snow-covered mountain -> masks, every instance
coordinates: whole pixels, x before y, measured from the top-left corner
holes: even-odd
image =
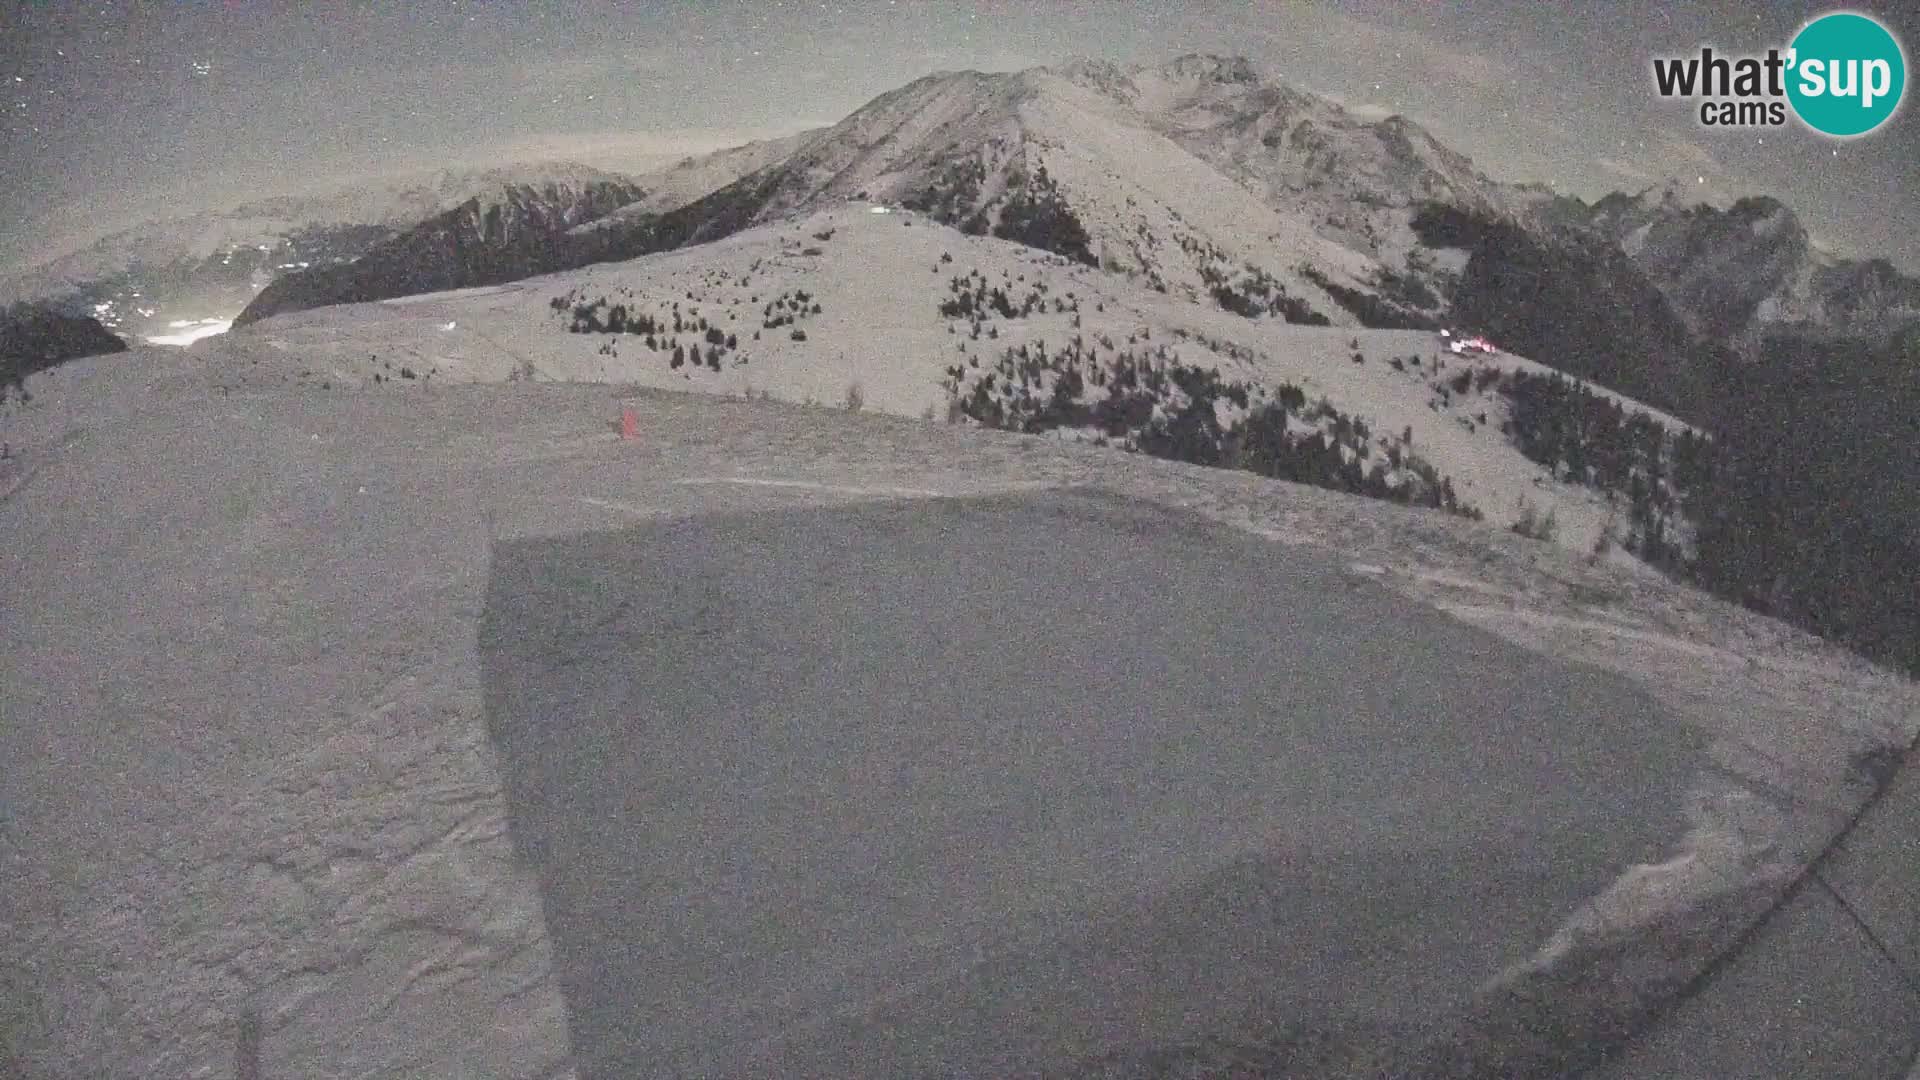
[[[459,380],[594,379],[830,402],[1111,442],[1166,456],[1487,517],[1602,555],[1614,541],[1658,566],[1682,566],[1709,548],[1711,587],[1820,618],[1834,590],[1793,601],[1768,553],[1780,536],[1809,543],[1807,530],[1741,518],[1752,506],[1818,501],[1761,487],[1796,467],[1720,469],[1721,437],[1756,461],[1809,421],[1805,396],[1866,354],[1855,338],[1774,355],[1749,343],[1757,320],[1850,332],[1903,311],[1906,281],[1880,266],[1827,260],[1779,204],[1756,200],[1691,210],[1676,191],[1582,203],[1537,186],[1496,183],[1403,118],[1371,120],[1260,78],[1244,61],[1195,55],[1139,68],[1084,62],[1007,74],[939,73],[886,93],[833,126],[680,163],[623,189],[526,192],[458,205],[338,266],[293,271],[259,296],[234,335],[195,347],[224,387],[290,381],[320,388]],[[1795,462],[1826,453],[1826,491],[1860,487],[1841,448],[1881,445],[1898,427],[1884,417],[1792,450]],[[1493,340],[1492,354],[1461,357],[1443,347],[1441,326]],[[1881,372],[1906,372],[1919,338],[1877,347]]]
[[[638,199],[605,216],[577,227],[578,231],[609,229],[646,217],[674,210],[735,182],[745,176],[790,157],[830,129],[818,128],[779,138],[748,143],[682,159],[676,163],[644,174],[639,179],[646,192]]]
[[[965,231],[1011,239],[1137,278],[1155,289],[1302,322],[1347,325],[1396,317],[1420,326],[1441,301],[1428,293],[1437,270],[1419,257],[1412,221],[1420,205],[1437,200],[1500,220],[1529,218],[1536,200],[1524,190],[1492,181],[1403,117],[1367,121],[1331,103],[1259,78],[1244,60],[1193,54],[1161,65],[1126,68],[1088,60],[1012,73],[947,72],[930,75],[879,97],[834,126],[701,158],[643,179],[648,197],[578,228],[550,246],[543,269],[554,270],[667,250],[858,198],[919,210]],[[401,286],[391,263],[327,276],[337,284],[308,294],[374,296]]]
[[[1371,119],[1261,76],[1246,60],[1198,54],[1129,68],[1091,59],[1013,73],[939,72],[882,95],[831,127],[706,155],[641,178],[644,196],[560,233],[515,237],[512,251],[416,266],[408,262],[443,246],[444,223],[430,223],[354,266],[300,270],[255,302],[245,319],[347,298],[370,299],[501,281],[508,274],[550,272],[670,250],[858,199],[917,210],[969,233],[1010,239],[1138,280],[1151,288],[1253,317],[1342,326],[1425,328],[1452,321],[1518,339],[1527,350],[1567,355],[1572,371],[1605,379],[1624,371],[1631,390],[1672,406],[1708,395],[1717,360],[1700,358],[1693,337],[1716,337],[1726,321],[1707,310],[1722,302],[1699,292],[1726,286],[1711,257],[1670,266],[1654,256],[1664,245],[1635,247],[1612,203],[1593,208],[1539,186],[1496,182],[1406,118]],[[1547,286],[1520,289],[1515,264],[1553,273]],[[1871,295],[1878,278],[1855,283],[1852,294]],[[1569,306],[1588,309],[1575,329],[1566,317]],[[1782,295],[1775,304],[1791,311],[1795,295]]]
[[[1592,207],[1539,186],[1496,182],[1405,117],[1373,119],[1262,77],[1246,60],[1198,54],[1131,68],[1088,59],[1012,73],[941,72],[883,94],[833,126],[696,158],[636,180],[637,194],[612,183],[587,196],[575,189],[450,210],[378,244],[350,263],[292,270],[252,300],[240,322],[315,306],[490,284],[674,250],[861,200],[916,211],[966,233],[1015,241],[1244,318],[1341,327],[1472,330],[1655,405],[1697,418],[1722,393],[1758,326],[1818,325],[1836,333],[1877,332],[1905,318],[1912,284],[1883,266],[1839,263],[1814,251],[1794,217],[1771,199],[1701,207],[1671,191],[1609,198]]]
[[[858,200],[752,226],[706,244],[490,286],[283,313],[195,346],[206,376],[234,390],[290,384],[327,392],[352,387],[400,390],[449,382],[591,381],[817,403],[1131,445],[1203,462],[1229,443],[1261,457],[1270,473],[1419,504],[1481,513],[1502,525],[1528,513],[1552,517],[1557,541],[1590,552],[1602,534],[1625,541],[1635,523],[1598,488],[1523,454],[1511,425],[1519,394],[1551,376],[1551,368],[1512,354],[1452,357],[1435,332],[1304,325],[1242,314],[1017,241],[962,231],[918,211]],[[1678,436],[1685,424],[1597,387],[1595,402]]]
[[[525,180],[511,177],[412,227],[378,243],[352,262],[306,268],[279,277],[260,292],[234,320],[240,325],[278,312],[514,280],[551,268],[553,245],[573,228],[641,198],[646,191],[632,180],[601,174],[590,178],[554,175]]]
[[[1060,71],[1064,78],[1121,102],[1176,144],[1261,196],[1268,205],[1307,222],[1320,234],[1397,267],[1414,240],[1408,221],[1420,203],[1437,201],[1492,215],[1525,216],[1531,200],[1515,188],[1490,180],[1462,155],[1442,145],[1417,124],[1400,116],[1368,120],[1324,99],[1261,78],[1245,59],[1191,54],[1159,66],[1125,68],[1102,61],[1077,60]]]
[[[1882,342],[1910,325],[1920,324],[1920,280],[1900,273],[1884,259],[1846,260],[1818,248],[1794,212],[1776,199],[1760,196],[1742,198],[1723,208],[1701,200],[1680,184],[1668,183],[1634,195],[1612,194],[1593,204],[1584,224],[1618,245],[1657,286],[1696,333],[1749,346],[1768,333],[1790,332],[1815,337],[1853,336]]]
[[[90,316],[130,337],[157,337],[187,326],[229,322],[277,276],[308,268],[343,264],[422,221],[478,197],[497,201],[509,189],[569,191],[600,185],[631,185],[626,177],[570,162],[547,162],[480,170],[441,170],[340,187],[317,194],[262,199],[224,212],[196,214],[151,222],[110,234],[46,263],[0,276],[0,298],[51,303],[73,314]]]

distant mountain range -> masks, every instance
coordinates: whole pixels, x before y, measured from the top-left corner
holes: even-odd
[[[1684,196],[1675,184],[1587,204],[1538,186],[1495,182],[1409,119],[1364,119],[1330,102],[1260,77],[1246,60],[1193,54],[1159,65],[1124,67],[1092,60],[1007,74],[937,73],[879,97],[834,126],[702,157],[630,182],[606,181],[507,199],[491,224],[472,208],[451,208],[341,264],[286,272],[247,306],[240,323],[318,305],[482,284],[678,248],[856,198],[922,210],[965,231],[1010,238],[1150,283],[1155,289],[1297,321],[1390,327],[1469,322],[1547,355],[1568,353],[1567,369],[1612,380],[1669,407],[1713,391],[1726,355],[1703,358],[1696,344],[1748,352],[1770,333],[1886,340],[1920,319],[1920,282],[1880,260],[1842,260],[1815,250],[1794,214],[1775,200],[1754,197],[1720,210]],[[1523,267],[1556,280],[1531,287],[1516,276]]]
[[[590,177],[554,177],[532,182],[507,180],[376,244],[351,262],[315,266],[279,276],[253,299],[236,321],[245,324],[271,313],[506,282],[554,270],[555,242],[575,226],[603,216],[644,196],[644,190],[629,180],[608,175]]]
[[[113,235],[54,263],[0,282],[0,296],[47,299],[134,338],[197,321],[251,320],[316,306],[486,284],[706,242],[752,226],[859,197],[922,210],[964,230],[1011,238],[1146,281],[1157,289],[1304,322],[1380,326],[1470,322],[1541,351],[1570,353],[1569,370],[1620,380],[1670,407],[1717,385],[1724,356],[1702,361],[1694,342],[1749,353],[1770,333],[1887,341],[1920,319],[1920,282],[1881,260],[1844,260],[1817,250],[1791,209],[1761,196],[1716,209],[1677,183],[1585,203],[1540,186],[1497,182],[1403,116],[1375,120],[1263,77],[1244,59],[1196,54],[1138,67],[1089,60],[1007,74],[937,73],[882,95],[834,126],[717,152],[636,178],[567,163],[418,176],[167,221]],[[1505,262],[1555,271],[1559,287],[1525,290]],[[1640,359],[1605,361],[1586,355],[1617,340]],[[1591,309],[1566,331],[1566,305]]]
[[[626,178],[581,164],[556,162],[482,170],[442,171],[350,186],[317,195],[263,199],[228,211],[161,220],[113,233],[41,266],[0,277],[0,300],[43,302],[69,314],[95,317],[108,328],[133,339],[159,336],[184,324],[230,321],[276,278],[296,271],[342,265],[431,218],[473,201],[494,202],[511,197],[564,199],[593,187],[618,192],[609,199],[616,202],[636,190]]]

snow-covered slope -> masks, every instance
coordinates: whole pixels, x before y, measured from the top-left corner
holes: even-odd
[[[737,181],[743,177],[792,156],[828,129],[812,129],[781,138],[757,141],[685,158],[671,165],[635,176],[635,180],[645,191],[640,198],[607,215],[576,227],[581,232],[601,230],[640,218],[676,209]]]
[[[541,380],[600,381],[877,410],[940,421],[957,418],[986,375],[1024,355],[1084,357],[1087,370],[1121,364],[1211,371],[1252,388],[1252,408],[1292,387],[1366,427],[1366,463],[1424,461],[1495,528],[1512,522],[1527,506],[1556,515],[1560,543],[1588,551],[1613,513],[1597,492],[1559,481],[1521,456],[1501,429],[1508,403],[1489,385],[1500,371],[1545,371],[1528,360],[1500,354],[1468,365],[1427,332],[1295,326],[1273,316],[1248,318],[1014,242],[963,233],[918,213],[873,203],[842,203],[827,210],[755,227],[698,247],[483,288],[283,314],[193,347],[216,377],[235,388],[265,383],[406,388],[447,382]],[[1009,401],[1050,395],[1061,374],[1037,370],[1025,391],[1001,383]],[[1060,438],[1107,439],[1095,425],[1053,431]],[[1310,406],[1297,410],[1296,426],[1336,422]],[[1151,415],[1170,417],[1184,399],[1169,390]],[[977,288],[991,300],[962,314],[958,297]],[[1448,388],[1470,370],[1488,373],[1466,391]]]
[[[971,233],[1001,236],[1133,276],[1161,291],[1278,311],[1297,322],[1356,325],[1354,298],[1375,300],[1389,277],[1409,272],[1414,208],[1433,199],[1501,218],[1526,216],[1531,202],[1488,179],[1404,118],[1367,122],[1330,103],[1258,78],[1245,62],[1195,54],[1160,65],[1125,68],[1089,62],[1009,73],[939,72],[882,95],[832,127],[697,158],[641,180],[647,196],[581,227],[550,251],[549,271],[705,242],[744,228],[856,199],[873,199],[922,211]],[[358,295],[381,292],[370,280]]]
[[[1489,214],[1524,216],[1530,201],[1522,193],[1479,172],[1466,157],[1441,145],[1420,126],[1400,116],[1367,120],[1325,99],[1262,78],[1245,59],[1195,54],[1159,66],[1126,68],[1099,61],[1080,60],[1062,69],[1061,76],[1121,102],[1190,153],[1262,196],[1268,205],[1304,223],[1323,236],[1399,268],[1414,241],[1408,223],[1414,205],[1431,199]]]

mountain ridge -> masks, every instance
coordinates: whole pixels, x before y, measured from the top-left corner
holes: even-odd
[[[1593,202],[1584,225],[1619,246],[1656,284],[1696,332],[1750,349],[1770,334],[1860,337],[1884,343],[1920,321],[1920,279],[1902,274],[1886,259],[1846,259],[1820,250],[1794,211],[1780,200],[1764,195],[1745,196],[1723,207],[1681,194],[1687,186],[1671,182],[1630,195],[1616,192]]]
[[[1920,319],[1920,282],[1881,260],[1844,259],[1818,250],[1791,209],[1764,195],[1714,207],[1693,185],[1676,180],[1587,202],[1538,185],[1496,181],[1404,115],[1373,119],[1273,79],[1244,57],[1191,52],[1154,65],[1085,58],[1014,72],[940,71],[885,92],[835,125],[693,157],[647,175],[638,196],[537,244],[479,259],[474,275],[398,267],[409,241],[357,271],[330,270],[422,228],[476,192],[526,181],[627,183],[633,179],[566,162],[416,175],[377,211],[352,194],[268,199],[173,223],[182,236],[132,252],[133,234],[107,239],[39,273],[40,285],[83,277],[86,259],[145,265],[146,287],[102,285],[69,297],[72,312],[153,325],[170,317],[154,305],[155,277],[218,277],[224,302],[248,308],[240,322],[338,297],[374,298],[408,290],[487,283],[511,272],[549,272],[710,239],[742,226],[860,196],[925,209],[943,221],[1015,236],[1199,297],[1266,290],[1266,308],[1341,324],[1426,325],[1449,316],[1449,277],[1463,268],[1458,251],[1437,266],[1411,224],[1427,203],[1462,209],[1488,222],[1514,222],[1542,240],[1594,232],[1622,249],[1694,334],[1751,353],[1770,334],[1888,340]],[[308,214],[329,199],[331,216],[379,219],[294,233],[273,221]],[[1180,172],[1185,185],[1146,182],[1117,159],[1145,155]],[[1009,195],[1043,167],[1056,192],[1028,190],[1004,224]],[[1196,198],[1226,208],[1218,220],[1190,228]],[[175,249],[197,252],[197,266],[152,268]],[[1755,206],[1778,227],[1758,235],[1743,231]],[[237,227],[250,241],[273,231],[269,245],[216,242]],[[255,293],[305,271],[316,280],[279,286],[263,305]],[[1110,130],[1135,137],[1124,147],[1094,145]]]
[[[235,321],[240,326],[274,312],[504,282],[542,272],[546,267],[545,245],[569,229],[643,197],[644,189],[625,179],[574,180],[556,179],[505,183],[475,195],[369,250],[345,265],[313,268],[279,277],[255,296]]]
[[[0,293],[18,300],[52,304],[71,314],[98,317],[111,328],[142,337],[174,320],[230,319],[280,273],[347,262],[428,219],[475,197],[497,201],[513,185],[573,188],[595,183],[631,183],[625,176],[573,162],[553,161],[471,170],[448,169],[403,175],[385,181],[346,185],[313,194],[278,196],[247,202],[227,211],[195,213],[120,230],[0,281]]]
[[[651,253],[847,199],[866,198],[921,209],[967,230],[1011,236],[1202,297],[1245,270],[1269,293],[1278,290],[1326,319],[1351,321],[1322,280],[1360,291],[1408,246],[1412,199],[1386,197],[1392,178],[1415,177],[1417,193],[1462,192],[1474,207],[1521,214],[1525,206],[1500,200],[1498,187],[1404,118],[1372,128],[1329,103],[1262,81],[1245,60],[1193,54],[1162,65],[1127,68],[1089,63],[1008,73],[953,72],[928,75],[878,96],[835,126],[793,138],[786,151],[750,159],[724,186],[652,213],[618,210],[550,247],[544,271]],[[1197,108],[1243,124],[1254,109],[1309,110],[1291,130],[1308,160],[1295,171],[1313,178],[1267,176],[1271,184],[1347,205],[1356,201],[1321,190],[1355,143],[1366,147],[1377,181],[1365,200],[1394,221],[1310,220],[1222,173],[1218,165],[1235,162],[1234,145],[1214,146],[1195,122]],[[357,288],[357,296],[402,287],[391,280]],[[1367,241],[1370,251],[1355,250],[1355,237],[1386,232]],[[241,320],[250,321],[279,305],[262,305]],[[1242,236],[1250,223],[1261,230],[1257,241]],[[1198,209],[1212,221],[1185,221]]]

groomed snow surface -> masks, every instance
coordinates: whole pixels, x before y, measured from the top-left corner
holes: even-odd
[[[0,1008],[23,1074],[226,1075],[234,1060],[236,1019],[252,1008],[262,1017],[264,1076],[436,1074],[564,1075],[568,1037],[547,913],[524,854],[515,856],[477,642],[494,546],[688,521],[741,520],[863,501],[1089,486],[1337,557],[1314,589],[1327,605],[1358,589],[1376,605],[1427,605],[1426,628],[1470,624],[1551,663],[1609,672],[1649,695],[1680,742],[1701,747],[1682,799],[1655,800],[1648,825],[1676,839],[1589,866],[1548,861],[1539,869],[1592,871],[1592,907],[1568,912],[1567,939],[1542,926],[1512,953],[1553,947],[1472,996],[1467,1013],[1441,1032],[1362,1029],[1362,1044],[1433,1061],[1431,1036],[1509,1076],[1556,1050],[1499,1025],[1516,996],[1558,1023],[1526,1031],[1609,1030],[1622,1004],[1690,977],[1828,843],[1866,796],[1860,755],[1911,739],[1920,708],[1912,688],[1791,630],[1657,579],[1470,521],[1111,450],[894,417],[602,384],[445,385],[437,375],[371,383],[384,366],[337,354],[318,361],[287,340],[322,321],[387,313],[383,329],[434,362],[477,323],[508,340],[517,304],[538,319],[549,292],[542,286],[445,302],[313,314],[195,345],[82,360],[29,378],[34,401],[0,413],[0,633],[4,755],[0,909]],[[1641,744],[1589,724],[1579,753],[1524,717],[1504,749],[1539,754],[1542,790]],[[1018,656],[1041,657],[1009,578],[986,573],[944,610],[1026,641]],[[1347,769],[1314,782],[1363,788],[1420,766],[1410,744],[1388,736],[1342,750],[1386,754],[1382,769]],[[552,329],[522,340],[560,342],[544,362],[587,366],[597,345]],[[700,581],[674,579],[689,634],[728,609],[702,602]],[[1167,596],[1167,611],[1205,623],[1214,592],[1190,585]],[[1372,681],[1314,677],[1291,700],[1369,693]],[[639,754],[695,745],[665,728],[622,745]],[[1523,696],[1551,685],[1486,675],[1475,693]],[[1019,561],[1032,542],[982,539],[980,558]],[[1392,638],[1331,617],[1324,626],[1374,650]],[[1578,812],[1635,814],[1634,805],[1598,792]],[[461,345],[474,368],[502,362],[471,339]],[[635,410],[638,438],[622,441],[615,427],[624,407]],[[589,580],[551,582],[563,595],[600,596]],[[1412,932],[1425,926],[1418,896],[1402,912]],[[1068,596],[1087,574],[1049,575]],[[1520,815],[1521,833],[1565,819]],[[804,351],[784,370],[805,387]],[[1420,814],[1398,822],[1417,848]],[[1274,618],[1319,618],[1297,604]]]

